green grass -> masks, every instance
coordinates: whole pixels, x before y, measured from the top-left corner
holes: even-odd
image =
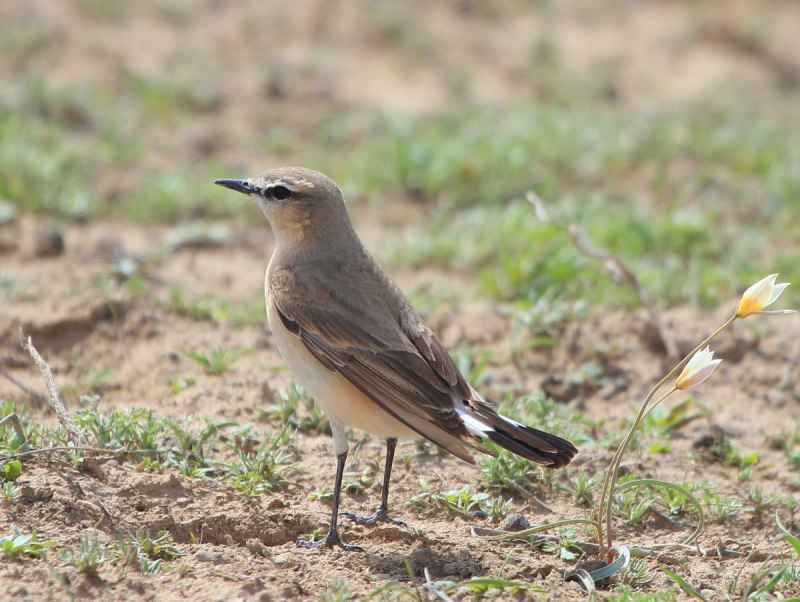
[[[132,537],[123,537],[118,541],[117,560],[129,565],[137,565],[146,573],[151,575],[158,574],[167,567],[165,563],[187,555],[182,549],[174,544],[173,536],[167,531],[159,531],[155,537],[148,531],[138,529]]]
[[[409,238],[390,244],[382,256],[390,263],[419,265],[432,262],[463,269],[477,269],[486,294],[497,299],[535,298],[553,289],[568,297],[590,299],[592,304],[630,306],[634,301],[630,293],[610,283],[595,263],[580,256],[561,232],[540,223],[523,197],[530,189],[544,199],[559,222],[582,224],[593,242],[619,256],[640,275],[643,284],[660,305],[693,304],[710,307],[737,293],[767,270],[781,270],[790,282],[800,275],[795,259],[800,248],[789,232],[800,224],[800,136],[779,121],[763,116],[754,108],[715,103],[658,114],[622,112],[610,108],[522,107],[502,112],[466,110],[425,118],[390,117],[339,124],[326,133],[322,142],[352,149],[320,163],[340,181],[349,196],[387,204],[397,193],[420,200],[426,223]]]
[[[289,477],[298,471],[295,460],[295,454],[285,448],[291,439],[293,433],[286,424],[276,436],[259,442],[257,438],[248,440],[246,431],[236,436],[237,443],[233,448],[236,454],[236,460],[229,465],[231,485],[238,490],[249,496],[271,491],[279,491],[291,484]],[[242,443],[255,443],[255,448],[250,444]]]
[[[497,497],[493,497],[486,493],[472,491],[469,486],[465,486],[460,489],[441,492],[432,490],[429,484],[423,480],[419,480],[423,492],[412,497],[407,504],[410,509],[427,514],[439,515],[445,518],[451,518],[456,515],[465,518],[489,518],[496,523],[513,511],[513,500]]]
[[[107,551],[100,543],[96,533],[92,538],[86,535],[82,536],[78,544],[77,548],[69,548],[61,552],[61,559],[68,565],[73,566],[80,572],[90,576],[97,576],[100,567],[109,559],[109,555]]]
[[[226,373],[231,370],[238,359],[242,356],[254,352],[250,349],[240,348],[229,348],[221,346],[216,346],[204,353],[187,350],[183,350],[182,354],[194,361],[203,368],[203,370],[210,374],[221,375]]]
[[[9,88],[0,98],[0,137],[6,142],[0,149],[0,162],[4,167],[0,176],[0,197],[29,212],[43,212],[69,219],[83,219],[106,215],[124,216],[141,223],[174,222],[187,217],[211,217],[255,214],[255,208],[233,195],[216,194],[211,173],[220,169],[209,162],[187,166],[175,165],[148,165],[146,154],[149,137],[163,131],[164,121],[179,110],[207,110],[215,101],[204,100],[202,91],[196,93],[174,88],[175,82],[137,80],[117,90],[82,86],[55,86],[42,80],[32,79],[19,86]]]
[[[597,245],[617,255],[639,275],[645,288],[660,306],[688,304],[712,307],[735,295],[766,271],[780,271],[787,281],[800,280],[800,243],[790,234],[800,227],[800,137],[779,112],[774,118],[746,102],[718,101],[657,112],[635,111],[610,106],[546,100],[536,105],[520,106],[503,111],[461,108],[424,117],[349,113],[320,118],[312,140],[288,149],[287,161],[315,166],[335,177],[351,200],[369,199],[380,206],[400,195],[417,200],[425,222],[405,239],[391,238],[380,254],[391,265],[437,264],[469,273],[477,295],[527,304],[554,292],[561,299],[586,299],[591,305],[631,307],[637,303],[629,292],[610,282],[596,263],[579,255],[561,231],[539,222],[523,196],[532,190],[547,203],[558,222],[580,224]],[[175,58],[178,77],[165,81],[130,75],[120,90],[54,85],[33,79],[0,96],[0,136],[9,142],[0,149],[0,195],[25,211],[46,212],[72,218],[120,215],[142,223],[177,222],[188,218],[253,217],[257,209],[244,199],[215,189],[210,181],[231,171],[208,160],[166,166],[149,164],[144,152],[152,136],[179,126],[174,116],[216,110],[220,91],[202,86],[192,74],[203,70],[190,56]],[[788,292],[787,304],[796,304],[797,292]]]
[[[410,563],[406,560],[406,568],[409,575],[410,583],[394,581],[384,584],[375,589],[366,596],[364,600],[412,600],[416,602],[424,602],[428,600],[452,600],[451,595],[463,596],[469,599],[494,599],[501,595],[516,596],[527,592],[545,594],[549,592],[546,586],[504,579],[497,577],[478,577],[458,582],[443,580],[433,580],[428,577],[424,582],[418,583]]]
[[[330,425],[326,416],[304,389],[299,385],[293,382],[289,387],[279,390],[275,396],[275,403],[259,410],[259,419],[277,419],[280,424],[287,424],[298,431],[323,434],[331,434]]]
[[[18,501],[21,497],[22,490],[20,486],[16,485],[12,481],[7,481],[2,484],[2,492],[0,495],[3,501],[7,503],[12,503]]]
[[[18,558],[23,556],[34,557],[34,558],[43,556],[48,548],[55,545],[55,542],[41,540],[35,532],[26,535],[12,525],[12,533],[0,538],[0,555],[9,558]]]
[[[173,286],[169,291],[167,300],[158,302],[168,311],[177,315],[198,320],[209,320],[222,324],[229,324],[239,328],[249,326],[259,326],[266,323],[266,318],[263,295],[260,293],[250,301],[239,303],[232,303],[224,295],[217,293],[204,294],[193,297],[187,297],[182,290]]]
[[[708,209],[727,214],[748,212],[764,221],[782,214],[800,194],[800,177],[796,168],[800,159],[796,134],[779,120],[761,116],[754,107],[715,103],[655,114],[608,108],[547,105],[523,106],[502,112],[483,110],[461,110],[425,118],[390,116],[343,126],[341,120],[323,141],[351,146],[353,153],[339,155],[331,167],[340,166],[338,178],[352,196],[361,196],[400,192],[454,206],[485,205],[498,207],[532,189],[546,200],[563,203],[578,193],[596,191],[618,206],[629,200],[667,213],[681,208],[684,222]],[[632,169],[647,172],[641,194],[626,190]],[[716,208],[715,197],[720,194],[731,195],[726,204]],[[586,205],[598,202],[588,195]],[[754,200],[763,202],[752,210]],[[686,171],[677,170],[686,163]]]
[[[259,434],[250,426],[241,426],[235,421],[216,421],[206,417],[193,416],[180,420],[158,415],[152,408],[122,408],[106,413],[91,405],[73,413],[73,419],[90,447],[114,452],[116,460],[134,463],[138,471],[164,473],[175,471],[189,478],[213,477],[229,483],[231,487],[250,495],[283,489],[290,484],[289,477],[298,472],[295,452],[289,447],[295,432],[290,424],[284,424],[276,434]],[[21,443],[18,434],[8,424],[0,428],[0,480],[5,481],[3,492],[5,501],[13,503],[19,499],[19,490],[13,482],[25,474],[26,463],[34,457],[26,455],[20,459],[7,457],[43,448],[63,447],[76,464],[80,461],[80,451],[68,447],[68,437],[62,427],[45,427],[32,423],[23,412],[22,422],[26,443]],[[356,487],[365,488],[371,484],[369,478],[363,475],[352,480],[351,491]],[[10,400],[3,404],[4,417],[16,408]],[[97,402],[95,396],[85,400]]]

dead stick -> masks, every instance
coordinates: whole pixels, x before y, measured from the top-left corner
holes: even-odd
[[[111,460],[113,456],[124,454],[128,454],[135,455],[137,454],[146,455],[166,454],[170,450],[164,449],[152,449],[148,450],[130,449],[123,448],[119,449],[115,449],[99,448],[87,446],[72,446],[68,447],[60,446],[54,446],[45,448],[38,448],[5,456],[0,456],[0,461],[6,461],[31,456],[37,454],[46,454],[58,452],[72,453],[78,451],[97,453],[108,453]],[[211,462],[223,465],[228,465],[223,462]],[[97,457],[96,461],[101,461],[105,458]]]
[[[68,433],[73,444],[77,446],[83,444],[83,439],[78,429],[72,420],[70,415],[64,403],[61,398],[51,370],[34,346],[30,337],[26,337],[21,328],[19,332],[21,345],[30,355],[43,374],[47,388],[49,397],[48,399],[49,403],[56,413],[62,425]]]
[[[23,443],[25,440],[24,430],[18,417],[16,413],[12,413],[4,417],[0,422],[0,427],[7,423],[11,423]]]
[[[46,403],[47,401],[46,397],[34,391],[17,379],[10,374],[3,370],[0,370],[0,376],[4,377],[24,392],[35,400],[41,403]]]
[[[533,207],[538,219],[546,224],[554,226],[567,233],[578,251],[589,258],[601,261],[613,280],[632,289],[642,305],[648,313],[651,322],[654,327],[669,358],[679,358],[679,353],[676,343],[668,333],[661,317],[652,301],[641,286],[635,274],[619,259],[608,252],[590,246],[582,232],[577,225],[573,224],[566,226],[560,224],[551,219],[541,199],[534,192],[528,192],[525,197]]]
[[[545,503],[532,493],[519,485],[511,481],[506,481],[505,485],[515,490],[530,501],[533,505],[547,513],[554,514],[554,511],[545,504]],[[532,489],[532,484],[528,481],[528,486]]]
[[[647,548],[642,548],[627,546],[632,557],[657,557],[664,553],[659,550],[674,548],[680,550],[682,554],[692,556],[725,558],[732,557],[742,557],[748,555],[743,552],[723,547],[705,548],[678,543],[664,543],[662,544],[655,544]],[[513,532],[477,527],[471,527],[471,535],[492,541],[505,542],[522,541],[547,542],[558,542],[563,539],[557,536],[533,534],[515,537]],[[575,541],[576,546],[595,553],[600,552],[600,545],[592,542]],[[500,536],[508,536],[501,539],[493,539]]]

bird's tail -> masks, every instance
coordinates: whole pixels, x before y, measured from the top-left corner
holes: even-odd
[[[525,425],[497,413],[485,402],[472,407],[464,406],[457,409],[467,429],[476,436],[487,439],[508,450],[524,458],[551,468],[559,468],[568,464],[579,451],[572,443],[562,438]]]

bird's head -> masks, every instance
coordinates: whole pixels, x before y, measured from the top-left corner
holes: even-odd
[[[307,246],[312,240],[316,243],[331,243],[328,239],[339,238],[352,232],[342,194],[335,182],[323,174],[306,168],[294,167],[286,167],[270,170],[257,177],[246,179],[221,179],[214,182],[219,185],[248,195],[256,200],[272,226],[278,246]]]

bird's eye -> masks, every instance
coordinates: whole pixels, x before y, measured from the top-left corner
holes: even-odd
[[[284,200],[292,196],[293,192],[288,188],[282,185],[278,185],[268,189],[269,194],[276,200]]]

